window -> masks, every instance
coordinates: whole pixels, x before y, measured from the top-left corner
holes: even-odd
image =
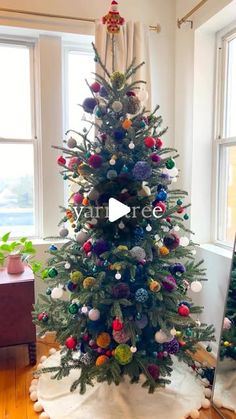
[[[37,235],[36,226],[35,195],[35,176],[34,161],[36,157],[36,146],[35,148],[36,137],[34,120],[33,67],[33,52],[34,48],[33,44],[21,43],[16,43],[0,40],[0,128],[0,235],[10,230],[12,236],[26,235],[33,236]]]
[[[236,229],[236,30],[221,38],[218,53],[218,70],[217,91],[217,103],[216,122],[217,122],[215,147],[217,158],[217,169],[216,178],[218,179],[217,194],[217,240],[228,245],[233,245]]]

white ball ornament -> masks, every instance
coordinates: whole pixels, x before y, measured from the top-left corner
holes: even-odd
[[[123,104],[119,101],[114,101],[112,105],[112,109],[115,110],[113,111],[119,113],[123,108]]]
[[[109,162],[110,165],[113,166],[116,164],[116,160],[115,159],[111,159]]]
[[[190,413],[190,415],[191,419],[198,419],[200,416],[200,414],[198,410],[192,410]]]
[[[49,415],[45,412],[42,412],[39,417],[39,419],[50,419]]]
[[[74,138],[70,137],[67,142],[67,144],[68,148],[72,149],[76,147],[77,146],[77,142]]]
[[[70,263],[66,262],[64,266],[64,268],[68,270],[68,268],[69,270],[71,266]]]
[[[204,390],[204,394],[206,398],[211,398],[212,394],[212,390],[209,388],[205,388]]]
[[[55,348],[50,348],[49,353],[49,355],[52,355],[56,353],[57,352]]]
[[[202,401],[202,405],[201,405],[203,409],[209,409],[211,405],[210,400],[208,400],[207,398]]]
[[[129,146],[129,149],[133,150],[135,147],[135,145],[133,141],[130,142],[128,148]]]
[[[37,401],[38,402],[35,402],[33,407],[35,412],[42,412],[43,411],[43,407],[41,403]]]
[[[91,309],[88,314],[88,316],[91,321],[95,321],[99,320],[100,316],[100,311],[97,309]]]
[[[62,298],[63,294],[63,289],[59,287],[55,287],[52,291],[51,294],[51,298],[55,299],[59,299]]]
[[[31,385],[29,388],[29,393],[31,393],[37,391],[37,385]]]
[[[153,231],[152,230],[152,228],[150,224],[148,224],[147,228],[146,226],[146,231],[149,232]],[[169,229],[168,228],[168,230],[169,230]]]
[[[30,400],[34,402],[36,402],[38,399],[37,391],[32,391],[34,392],[31,392],[30,396]]]
[[[116,279],[119,280],[123,277],[121,275],[118,271],[115,276]]]
[[[40,359],[40,363],[42,363],[47,360],[47,356],[42,356]]]
[[[59,233],[60,237],[64,238],[68,236],[69,232],[70,231],[66,228],[64,227],[60,229]]]
[[[130,349],[131,353],[136,353],[137,351],[137,347],[131,346]]]
[[[38,379],[34,379],[31,381],[31,385],[37,385],[38,383]]]
[[[122,222],[120,222],[118,226],[120,228],[118,229],[122,229],[121,230],[125,228],[125,224]]]
[[[189,237],[181,237],[180,240],[180,245],[183,247],[187,247],[188,246],[190,242],[188,238]]]
[[[222,401],[218,399],[214,399],[214,405],[218,408],[222,408],[223,406],[223,405]]]
[[[175,328],[172,328],[170,332],[171,336],[174,336],[172,337],[176,336],[177,332]]]
[[[87,240],[88,236],[88,232],[84,230],[82,230],[78,232],[76,236],[76,240],[77,242],[82,244]]]
[[[193,292],[197,293],[201,292],[202,288],[202,286],[201,282],[197,281],[193,281],[191,285],[191,289]]]
[[[84,314],[88,314],[88,307],[84,306],[81,308],[81,312]]]
[[[95,150],[95,151],[97,154],[101,153],[101,148],[97,147]]]

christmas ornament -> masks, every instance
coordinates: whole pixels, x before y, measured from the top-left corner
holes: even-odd
[[[96,283],[96,279],[93,277],[88,277],[84,279],[83,284],[84,289],[88,289],[92,288],[95,284]]]
[[[120,344],[122,343],[126,343],[130,340],[131,336],[130,331],[128,329],[124,328],[118,331],[113,330],[113,338],[115,341],[116,342]]]
[[[133,141],[132,140],[129,144],[129,146],[128,146],[130,150],[133,150],[135,147],[135,145]]]
[[[72,149],[76,147],[77,146],[77,142],[74,138],[70,137],[67,142],[67,144],[68,148]]]
[[[110,180],[115,178],[119,175],[118,174],[116,170],[109,170],[107,173],[107,178]]]
[[[158,379],[160,375],[160,371],[159,367],[155,364],[148,364],[147,367],[147,369],[149,373],[154,380],[154,381],[158,380]]]
[[[166,343],[167,342],[171,342],[169,341],[173,340],[173,336],[164,332],[163,330],[159,330],[159,331],[155,333],[155,341],[160,344]]]
[[[37,317],[39,321],[41,321],[45,323],[48,321],[49,317],[47,313],[43,312],[41,313],[39,313]]]
[[[195,281],[191,283],[191,290],[196,293],[197,293],[201,292],[202,288],[202,286],[201,282],[197,281]]]
[[[101,355],[97,358],[96,363],[96,365],[97,367],[101,366],[110,359],[105,355]]]
[[[173,275],[180,274],[184,274],[182,273],[186,272],[186,269],[184,265],[180,263],[176,263],[172,265],[169,268],[170,273]]]
[[[59,165],[64,166],[66,164],[66,160],[63,156],[59,156],[57,159],[58,166]]]
[[[56,268],[55,267],[51,267],[53,268],[48,269],[48,276],[51,278],[55,278],[58,274],[58,272]]]
[[[132,346],[131,345],[130,350],[133,354],[137,352],[137,347]]]
[[[166,247],[170,250],[174,250],[175,249],[179,246],[180,242],[180,240],[178,236],[174,233],[170,233],[164,238],[163,242],[165,246]]]
[[[101,88],[101,86],[99,82],[96,81],[90,85],[90,89],[95,93],[99,93]]]
[[[111,76],[111,80],[113,87],[119,90],[123,87],[126,81],[125,76],[124,74],[118,71],[114,71]]]
[[[79,282],[81,282],[84,278],[84,276],[82,272],[78,271],[75,271],[70,273],[70,278],[73,283],[76,284]]]
[[[94,154],[90,156],[88,160],[89,165],[93,168],[96,169],[100,168],[103,162],[103,158],[99,155],[98,154]]]
[[[77,157],[73,157],[69,159],[68,163],[68,167],[71,171],[76,170],[77,170],[79,163],[80,165],[80,161]]]
[[[151,160],[155,163],[159,163],[161,160],[161,158],[158,154],[154,153],[150,155]]]
[[[179,350],[179,344],[178,340],[174,338],[175,339],[173,339],[169,342],[164,343],[164,350],[170,354],[176,354]]]
[[[91,242],[89,241],[88,241],[84,243],[82,247],[85,253],[87,253],[91,252],[92,248],[93,247]]]
[[[75,193],[73,196],[73,198],[74,204],[78,205],[82,204],[83,199],[83,195],[80,193]]]
[[[59,232],[60,237],[64,238],[68,236],[69,232],[69,230],[64,227],[62,227]]]
[[[185,306],[187,305],[182,304],[178,309],[178,313],[182,316],[185,317],[189,316],[190,311],[189,307]]]
[[[113,133],[114,139],[117,141],[122,141],[126,136],[126,130],[123,129],[123,128],[120,128],[116,129]]]
[[[138,97],[133,96],[129,96],[131,97],[128,97],[125,106],[125,112],[132,115],[136,115],[140,110],[141,106],[141,103]]]
[[[99,93],[100,96],[106,98],[108,95],[108,93],[105,87],[103,86],[101,86]]]
[[[146,255],[146,253],[144,249],[138,246],[133,247],[130,251],[131,255],[135,260],[139,261],[145,259]]]
[[[79,310],[79,308],[77,304],[70,304],[68,308],[69,313],[75,315],[73,314],[77,314]]]
[[[113,330],[115,331],[119,331],[123,329],[123,323],[120,319],[116,318],[118,319],[113,320],[112,325]]]
[[[147,302],[147,301],[149,298],[148,292],[144,288],[140,288],[136,291],[135,296],[135,300],[138,302],[143,303]]]
[[[131,128],[132,124],[132,120],[128,119],[125,119],[122,124],[122,126],[125,130],[129,130],[127,129]]]
[[[90,353],[86,353],[82,355],[81,354],[80,360],[85,366],[89,366],[93,364],[94,360],[93,361],[93,357]]]
[[[115,276],[116,279],[119,280],[123,277],[121,275],[118,271]]]
[[[145,137],[144,142],[145,146],[148,148],[153,148],[155,145],[155,139],[152,137]]]
[[[116,360],[117,360],[120,365],[124,365],[128,364],[132,361],[133,355],[131,351],[129,346],[126,344],[121,344],[116,347],[114,355]]]
[[[118,299],[123,298],[128,298],[130,294],[130,290],[128,284],[121,282],[118,284],[113,286],[112,289],[112,293],[113,297]]]
[[[152,174],[152,169],[150,165],[146,162],[144,161],[140,161],[136,163],[133,169],[133,175],[136,180],[145,180],[150,178]]]
[[[163,280],[162,285],[165,290],[169,292],[173,292],[177,287],[177,284],[175,278],[170,275],[166,276]]]
[[[53,252],[58,250],[56,246],[54,245],[52,245],[48,248],[50,249],[48,250]]]
[[[175,161],[173,159],[169,159],[166,163],[166,168],[170,170],[174,168],[175,166]]]
[[[151,280],[151,281],[149,285],[150,292],[151,291],[155,293],[159,292],[161,289],[161,284],[157,281]]]
[[[163,141],[159,138],[157,138],[156,141],[156,147],[160,149],[163,147]]]
[[[93,248],[93,252],[98,256],[99,256],[104,253],[108,251],[110,246],[109,247],[109,243],[102,239],[98,239],[94,244]]]
[[[114,101],[112,104],[112,108],[114,112],[118,113],[122,111],[123,107],[123,104],[119,101]]]
[[[76,348],[77,342],[77,340],[73,337],[71,336],[66,339],[66,344],[67,348],[72,350]]]
[[[225,317],[224,320],[223,325],[223,329],[225,330],[229,330],[231,328],[232,324],[231,320],[229,318]]]
[[[63,294],[63,289],[60,287],[55,287],[54,289],[53,287],[51,294],[51,298],[55,299],[59,299],[62,298]]]
[[[168,195],[166,191],[167,190],[162,189],[160,190],[159,191],[157,195],[156,194],[156,199],[159,201],[166,201],[168,197]]]
[[[117,1],[113,0],[111,3],[111,6],[109,11],[102,19],[103,24],[106,24],[108,33],[113,34],[111,35],[117,34],[120,32],[120,28],[124,23],[125,22],[123,17],[120,16],[118,9],[118,5]]]
[[[93,114],[94,108],[95,108],[97,104],[97,100],[96,99],[91,97],[92,98],[86,98],[83,103],[82,106],[85,112],[92,114]]]
[[[91,309],[88,314],[89,319],[93,321],[96,321],[100,319],[100,311],[97,309]]]
[[[99,334],[96,340],[96,344],[100,347],[104,349],[108,347],[110,345],[111,339],[109,334],[105,332],[104,332],[100,334]]]
[[[71,292],[72,292],[76,289],[77,285],[78,284],[74,284],[72,281],[68,281],[67,285],[67,289]]]
[[[181,237],[179,243],[182,247],[187,247],[188,246],[190,242],[188,238],[186,237]]]
[[[85,230],[81,230],[77,233],[76,237],[76,241],[81,244],[82,244],[87,240],[88,236],[88,232]]]

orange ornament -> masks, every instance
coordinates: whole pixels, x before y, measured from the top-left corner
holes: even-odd
[[[105,332],[102,332],[102,333],[98,335],[96,342],[97,345],[102,348],[105,349],[110,345],[111,339],[109,334]]]
[[[125,119],[122,124],[122,127],[126,130],[128,130],[132,125],[132,121],[129,119]]]
[[[161,284],[157,281],[151,281],[149,285],[149,289],[153,292],[157,292],[156,293],[160,291],[161,287]]]
[[[170,253],[168,248],[164,246],[160,248],[159,251],[161,256],[166,256]]]
[[[88,206],[89,202],[89,199],[88,198],[84,198],[82,202],[82,205],[87,206]]]
[[[105,355],[102,355],[98,357],[96,361],[96,366],[101,366],[106,362],[108,362],[106,361],[110,359]]]

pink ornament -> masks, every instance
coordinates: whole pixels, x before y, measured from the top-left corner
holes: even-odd
[[[91,90],[95,93],[98,93],[100,91],[101,87],[100,83],[99,82],[95,82],[90,86]]]
[[[78,165],[80,164],[80,160],[76,157],[72,157],[72,159],[71,157],[68,163],[68,168],[72,171],[78,170],[77,169]]]
[[[113,338],[116,342],[120,344],[125,343],[129,341],[131,337],[129,330],[128,330],[124,328],[122,330],[118,331],[113,330]]]
[[[226,317],[224,318],[223,329],[225,330],[229,330],[231,327],[232,323],[230,319]]]
[[[84,198],[82,194],[78,193],[75,193],[73,196],[74,204],[82,204],[83,198]]]
[[[103,162],[103,160],[101,156],[96,154],[94,154],[90,156],[88,160],[89,165],[93,168],[96,169],[100,168]]]

